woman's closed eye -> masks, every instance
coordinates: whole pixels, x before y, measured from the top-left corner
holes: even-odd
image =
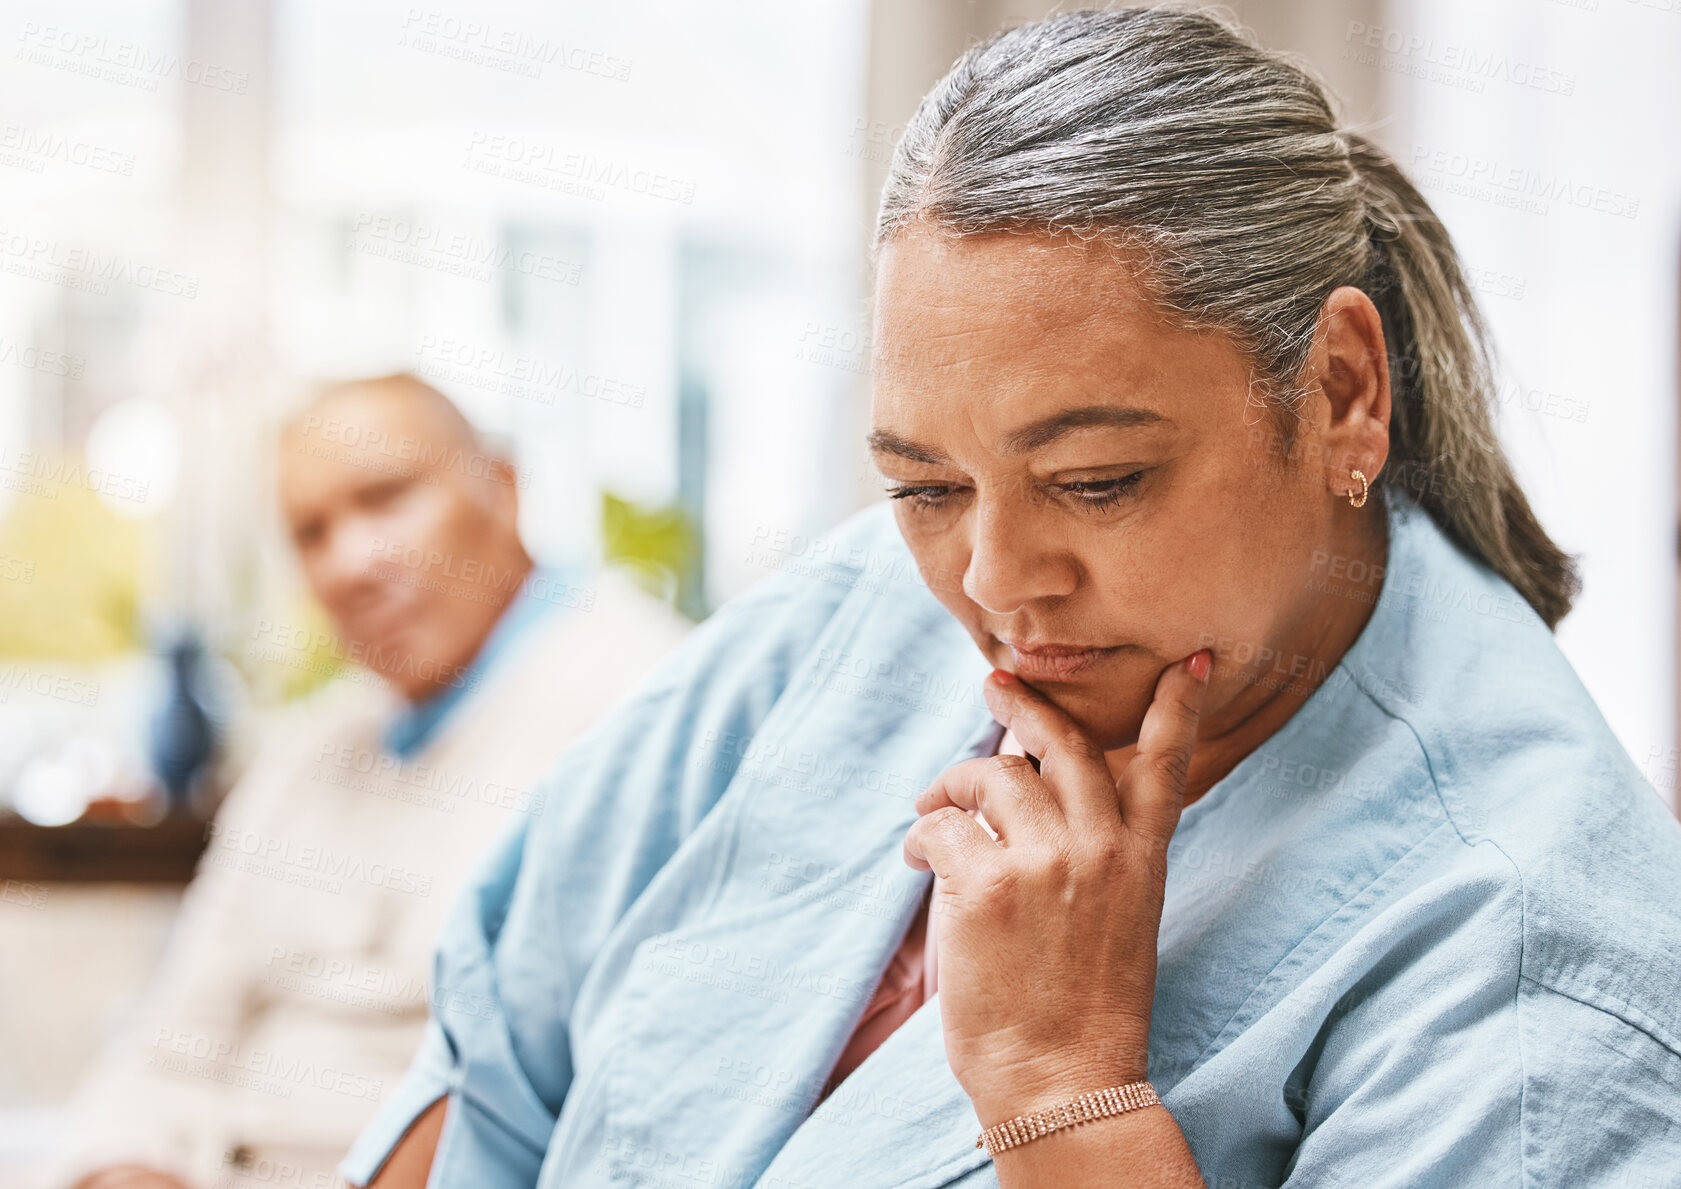
[[[1087,508],[1100,509],[1111,507],[1133,494],[1147,472],[1142,470],[1118,478],[1073,482],[1055,486]]]
[[[1142,470],[1116,478],[1045,484],[1043,490],[1064,496],[1077,507],[1088,510],[1100,510],[1112,507],[1131,495],[1148,471]],[[932,509],[945,505],[955,496],[970,489],[964,486],[935,484],[909,484],[887,488],[888,497],[897,500],[909,500],[913,508]]]

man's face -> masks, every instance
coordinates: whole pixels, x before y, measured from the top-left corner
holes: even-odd
[[[884,248],[877,277],[872,449],[893,496],[899,528],[935,596],[962,623],[991,664],[1016,673],[1060,705],[1107,750],[1133,743],[1157,680],[1166,667],[1216,640],[1265,646],[1301,637],[1313,600],[1304,580],[1314,548],[1330,535],[1323,486],[1280,466],[1269,419],[1252,394],[1250,367],[1226,336],[1169,327],[1145,301],[1126,262],[1103,251],[1021,234],[954,239],[914,230]],[[1206,704],[1212,713],[1258,677],[1239,671],[1223,661]]]
[[[364,664],[386,677],[409,701],[419,700],[452,684],[471,662],[525,574],[526,560],[517,535],[517,505],[511,469],[487,459],[467,434],[421,401],[406,401],[371,386],[343,393],[310,411],[284,436],[280,471],[280,504],[305,577],[349,644],[360,645]]]

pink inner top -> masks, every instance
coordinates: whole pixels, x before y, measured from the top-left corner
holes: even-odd
[[[818,1098],[819,1103],[937,991],[937,917],[930,917],[929,906],[933,896],[938,895],[940,880],[936,876],[902,942],[890,960],[873,995]],[[1012,733],[1005,731],[996,754],[1025,754]],[[994,833],[977,810],[973,814],[990,835]]]

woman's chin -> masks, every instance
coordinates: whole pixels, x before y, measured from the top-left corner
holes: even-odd
[[[1136,743],[1152,689],[1142,689],[1134,685],[1118,687],[1112,683],[1090,689],[1068,684],[1040,687],[1027,680],[1028,685],[1034,688],[1065,713],[1096,743],[1105,751],[1113,751]]]

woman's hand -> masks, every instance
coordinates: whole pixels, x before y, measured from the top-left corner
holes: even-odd
[[[1163,672],[1141,727],[1137,749],[1117,781],[1100,748],[1056,706],[1009,673],[994,670],[983,686],[988,707],[1040,764],[1037,772],[1026,757],[1003,755],[973,759],[948,769],[915,801],[919,815],[903,844],[907,864],[936,874],[938,988],[948,1061],[985,1126],[1092,1091],[1145,1078],[1168,844],[1176,827],[1212,657],[1202,650]],[[998,835],[996,843],[970,814],[978,810]]]

